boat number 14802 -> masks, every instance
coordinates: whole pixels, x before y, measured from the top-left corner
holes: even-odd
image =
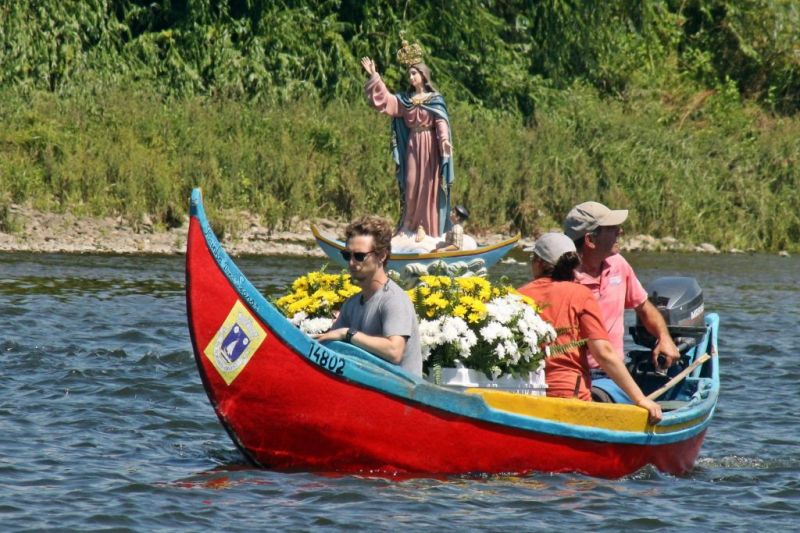
[[[312,344],[309,350],[307,357],[318,365],[326,368],[329,370],[341,375],[345,366],[345,360],[327,350],[319,344]]]

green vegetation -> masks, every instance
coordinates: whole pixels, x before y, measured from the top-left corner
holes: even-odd
[[[161,227],[177,224],[185,212],[189,188],[202,185],[213,215],[234,222],[238,210],[257,212],[272,227],[298,215],[346,218],[372,210],[396,218],[398,196],[388,153],[389,123],[364,103],[359,57],[374,56],[390,87],[403,88],[405,75],[393,59],[401,29],[431,52],[426,59],[451,108],[457,169],[454,197],[471,208],[473,221],[484,228],[518,229],[527,233],[556,224],[573,203],[591,198],[631,209],[630,231],[740,248],[797,249],[800,237],[800,50],[795,29],[800,26],[799,8],[789,0],[700,0],[619,2],[560,1],[452,2],[444,12],[438,2],[346,1],[179,0],[156,2],[109,0],[24,0],[0,3],[0,215],[0,230],[9,226],[8,202],[30,202],[39,208],[89,214],[122,214],[135,222],[148,212]]]

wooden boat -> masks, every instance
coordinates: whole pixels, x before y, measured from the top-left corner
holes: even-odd
[[[692,469],[718,399],[717,315],[706,314],[707,331],[693,351],[713,355],[670,393],[664,418],[657,426],[648,425],[646,411],[634,406],[521,395],[482,389],[454,390],[429,383],[347,343],[320,344],[293,327],[246,278],[218,242],[205,215],[199,190],[194,190],[191,199],[191,214],[186,262],[188,320],[197,366],[211,403],[227,432],[246,458],[256,465],[284,471],[317,471],[387,475],[439,475],[477,473],[575,472],[611,478],[627,475],[649,464],[666,473],[681,474]]]
[[[459,262],[469,263],[475,260],[483,261],[483,267],[489,268],[498,262],[516,246],[520,238],[520,234],[493,245],[480,247],[473,250],[463,250],[444,252],[420,253],[410,253],[396,252],[391,254],[389,259],[388,268],[402,273],[408,264],[421,264],[426,266],[437,261],[443,261],[448,264]],[[342,257],[340,252],[345,248],[345,243],[339,240],[323,236],[316,226],[312,225],[312,233],[318,245],[333,262],[346,268],[347,264]]]

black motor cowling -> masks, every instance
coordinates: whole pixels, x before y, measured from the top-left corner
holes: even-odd
[[[646,288],[649,299],[662,315],[676,344],[685,344],[692,345],[705,334],[704,303],[702,290],[694,278],[686,277],[663,277],[655,280],[648,284]],[[637,314],[636,325],[630,329],[635,343],[652,349],[657,341],[644,327]]]

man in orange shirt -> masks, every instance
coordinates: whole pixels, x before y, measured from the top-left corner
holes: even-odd
[[[542,317],[564,332],[556,340],[561,345],[586,339],[586,344],[574,347],[567,352],[547,359],[545,365],[545,377],[548,388],[548,396],[571,397],[591,401],[591,381],[588,359],[590,353],[600,366],[628,396],[635,404],[647,410],[650,422],[655,423],[661,420],[662,414],[660,406],[645,396],[634,381],[611,345],[596,300],[587,288],[573,282],[575,271],[580,263],[574,244],[566,235],[558,233],[546,233],[537,240],[533,247],[525,249],[532,252],[531,261],[534,280],[520,288],[519,292],[532,298],[544,306],[541,312]]]

